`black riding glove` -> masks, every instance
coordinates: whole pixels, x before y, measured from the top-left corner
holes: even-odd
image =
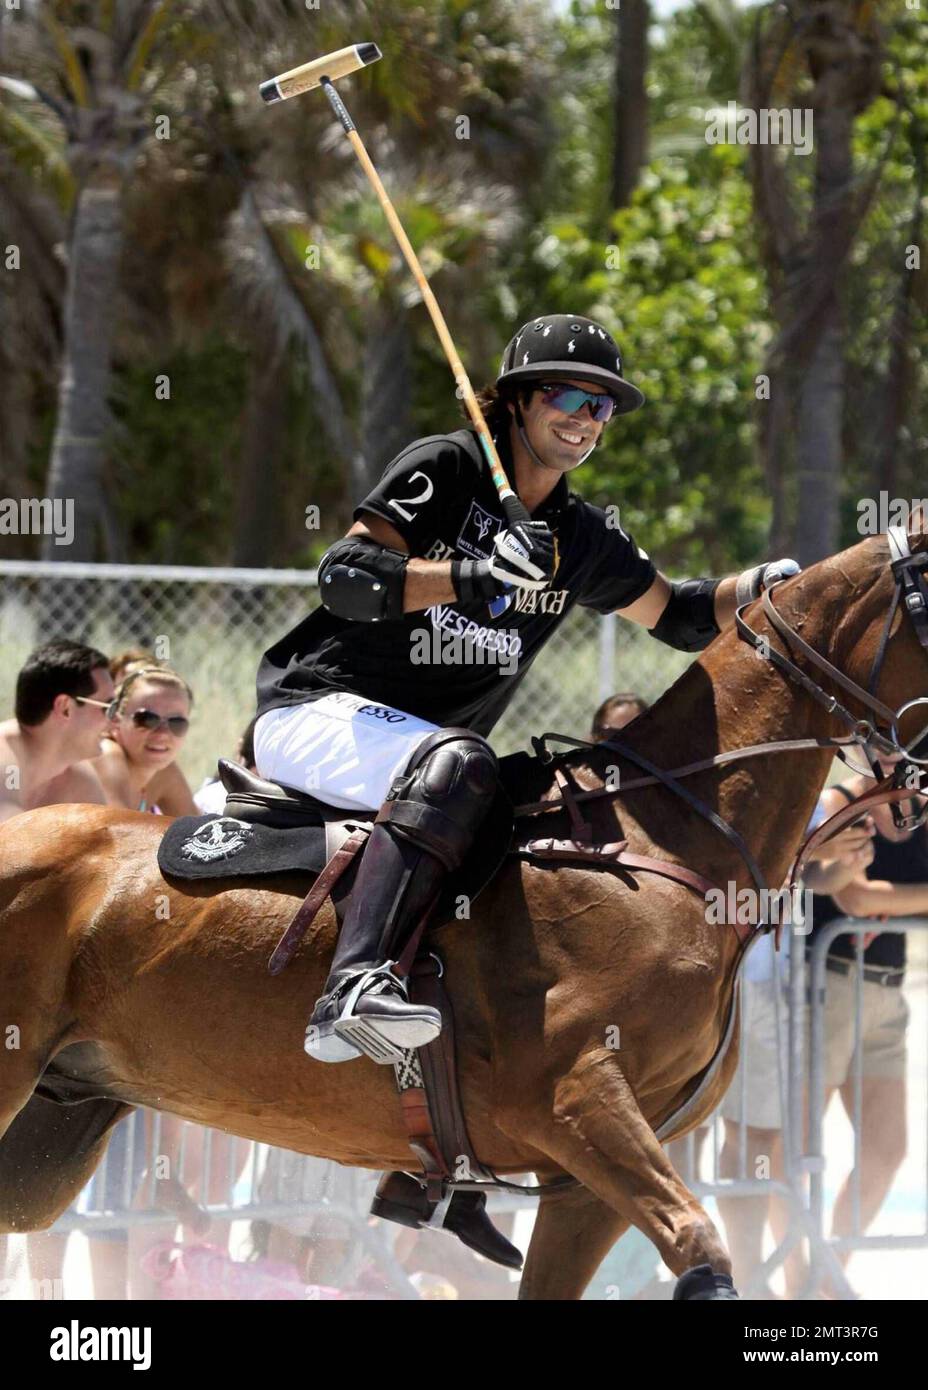
[[[513,587],[536,590],[544,588],[553,576],[555,568],[555,544],[553,535],[545,522],[522,523],[497,534],[494,545],[494,553],[489,559],[452,561],[451,577],[457,598],[462,602],[488,601],[509,591]]]
[[[497,534],[494,544],[494,552],[489,561],[491,571],[498,578],[519,588],[540,590],[550,582],[555,570],[555,538],[546,523],[537,520],[517,524]]]

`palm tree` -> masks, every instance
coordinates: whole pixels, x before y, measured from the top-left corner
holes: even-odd
[[[647,0],[628,0],[616,11],[614,95],[615,127],[613,144],[612,203],[614,210],[627,206],[647,158],[648,140],[648,104],[646,87],[650,7]]]
[[[61,3],[27,6],[9,15],[8,57],[36,78],[24,93],[56,115],[66,143],[66,158],[75,184],[64,317],[64,348],[58,395],[58,408],[47,490],[53,498],[74,499],[75,537],[68,559],[94,559],[101,497],[101,473],[108,414],[111,345],[116,317],[119,263],[122,247],[122,199],[126,174],[145,133],[142,78],[159,33],[172,7],[168,0],[127,0],[122,4],[68,5]],[[53,556],[52,539],[47,538],[48,556]]]
[[[0,339],[0,474],[5,495],[26,496],[31,490],[27,475],[29,446],[34,443],[34,422],[39,410],[43,375],[58,359],[61,347],[61,308],[64,290],[64,268],[55,250],[65,237],[65,215],[74,189],[70,174],[41,125],[22,118],[0,97],[0,183],[4,191],[0,203],[0,257],[19,256],[18,272],[0,275],[0,318],[4,326]],[[25,553],[26,540],[7,538],[3,549]]]
[[[433,330],[374,194],[362,175],[324,100],[274,111],[275,137],[248,168],[249,204],[244,235],[238,218],[231,238],[233,282],[242,293],[262,345],[259,361],[297,340],[307,351],[322,426],[332,421],[337,437],[329,441],[347,465],[347,496],[361,496],[413,433],[414,358],[437,351]],[[547,139],[545,87],[551,72],[539,49],[545,32],[538,4],[491,0],[465,7],[456,0],[432,0],[423,16],[395,0],[392,4],[354,5],[356,34],[370,9],[385,60],[369,70],[370,80],[351,89],[348,105],[435,287],[459,343],[473,347],[472,359],[485,361],[498,347],[474,292],[473,271],[489,280],[492,258],[516,232],[512,191],[537,177]],[[302,254],[310,245],[319,248],[320,273],[306,273]],[[323,25],[317,47],[337,46],[343,39]],[[281,65],[293,63],[293,54],[281,54]],[[255,467],[268,468],[264,454]]]
[[[799,561],[808,565],[837,549],[843,443],[845,338],[841,310],[841,289],[852,245],[877,185],[880,169],[862,187],[854,166],[852,139],[855,120],[882,93],[883,38],[872,6],[864,3],[825,4],[804,0],[790,8],[765,9],[757,16],[753,52],[746,76],[747,104],[756,109],[784,106],[811,108],[815,134],[815,163],[809,215],[802,217],[795,188],[779,151],[769,144],[748,146],[760,243],[767,267],[773,311],[780,329],[769,355],[772,395],[766,435],[768,475],[777,490],[778,511],[774,524],[785,527],[783,480],[788,475],[788,457],[783,454],[790,435],[790,401],[795,401],[795,455],[799,502],[795,536]]]
[[[207,24],[238,17],[239,33],[250,32],[253,6],[210,0],[88,0],[46,0],[42,4],[27,2],[18,10],[5,12],[4,58],[15,79],[5,87],[14,98],[50,112],[57,122],[58,148],[73,181],[64,312],[64,343],[58,390],[57,417],[47,480],[48,495],[74,501],[76,537],[67,557],[72,560],[94,559],[103,507],[103,471],[110,418],[109,400],[114,336],[117,328],[127,179],[142,145],[153,133],[158,104],[181,67],[205,53],[213,40]],[[294,15],[285,0],[266,0],[263,20],[284,19],[293,27]],[[15,115],[21,126],[31,121],[25,105]],[[47,557],[62,558],[49,537]]]
[[[690,158],[705,148],[706,118],[738,96],[750,34],[750,14],[734,0],[693,0],[693,4],[676,12],[665,29],[665,44],[651,55],[651,64],[657,78],[657,95],[649,101],[650,157],[679,156]]]
[[[332,206],[364,189],[368,216],[382,217],[324,100],[306,100],[267,110],[255,98],[257,81],[298,61],[306,49],[305,15],[286,0],[133,0],[73,5],[62,0],[41,8],[29,4],[7,26],[6,62],[16,73],[29,72],[33,83],[16,82],[9,98],[20,119],[47,117],[72,186],[63,361],[49,477],[50,493],[75,499],[78,536],[68,558],[94,558],[101,520],[107,545],[119,545],[104,486],[113,357],[119,343],[127,280],[181,278],[194,250],[180,229],[172,228],[158,265],[137,270],[137,235],[131,264],[122,255],[128,218],[141,219],[145,232],[171,216],[170,183],[157,185],[146,204],[144,178],[157,160],[184,170],[185,140],[198,124],[202,155],[221,163],[234,194],[219,261],[231,293],[208,301],[215,322],[250,352],[250,398],[243,412],[244,445],[234,554],[255,562],[273,528],[252,501],[268,506],[268,459],[257,423],[272,399],[279,404],[297,346],[313,388],[320,432],[329,453],[342,462],[352,496],[367,484],[375,445],[384,444],[384,405],[408,399],[409,282],[390,247],[395,272],[375,279],[374,298],[354,320],[342,312],[331,274],[334,240],[328,235]],[[536,0],[485,0],[467,8],[452,0],[430,0],[423,15],[397,0],[376,4],[331,0],[311,24],[314,50],[337,48],[369,23],[384,43],[386,61],[351,86],[350,103],[379,166],[395,188],[417,184],[412,170],[430,170],[415,195],[426,206],[453,177],[461,188],[475,180],[505,205],[505,187],[531,176],[541,159],[546,66],[539,53],[545,26],[527,35],[522,20],[542,11]],[[307,274],[298,245],[302,224],[321,229],[322,274]],[[473,282],[448,272],[448,291],[457,291],[464,319],[474,316]],[[162,144],[148,139],[154,113],[170,112],[180,132]],[[363,449],[349,407],[358,377],[370,384],[361,403]],[[455,122],[462,111],[473,123],[470,141],[455,141]],[[192,55],[197,63],[196,89],[182,66]],[[158,342],[170,326],[163,316],[151,329]],[[482,343],[489,335],[483,323],[475,330]],[[399,363],[403,379],[389,377]]]

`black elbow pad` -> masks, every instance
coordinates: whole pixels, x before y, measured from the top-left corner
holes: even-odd
[[[336,616],[355,621],[370,622],[402,618],[406,566],[409,558],[407,554],[385,547],[367,537],[349,536],[335,543],[324,555],[317,570],[321,602]]]
[[[719,633],[714,612],[714,596],[721,579],[691,579],[671,583],[671,596],[657,624],[650,631],[651,636],[676,649],[691,652],[702,651]]]

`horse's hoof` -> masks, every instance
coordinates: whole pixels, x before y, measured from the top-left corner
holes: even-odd
[[[697,1301],[736,1300],[740,1297],[734,1289],[732,1277],[726,1274],[713,1272],[710,1265],[705,1264],[688,1269],[678,1280],[673,1295],[673,1301]]]

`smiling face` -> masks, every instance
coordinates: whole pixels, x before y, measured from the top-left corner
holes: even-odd
[[[110,730],[103,705],[112,700],[114,693],[113,681],[106,667],[95,669],[92,673],[94,688],[89,698],[98,703],[88,703],[76,700],[71,697],[61,697],[72,706],[69,738],[69,749],[75,761],[98,757],[101,750],[101,737]]]
[[[604,423],[592,419],[590,402],[584,402],[579,411],[569,414],[552,406],[541,391],[534,390],[528,405],[522,408],[527,437],[533,449],[550,467],[566,472],[576,467],[584,456],[599,439],[605,427]],[[579,377],[562,382],[597,394],[602,393],[601,385]],[[510,404],[510,411],[514,414],[514,406]]]
[[[170,764],[177,756],[185,735],[173,733],[165,726],[153,729],[139,727],[133,716],[140,711],[152,711],[163,719],[173,716],[189,717],[189,698],[181,686],[142,679],[133,684],[124,707],[112,727],[113,736],[123,749],[130,762],[154,771]]]

